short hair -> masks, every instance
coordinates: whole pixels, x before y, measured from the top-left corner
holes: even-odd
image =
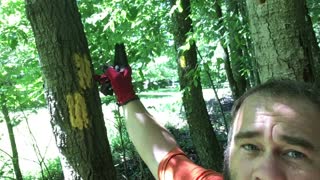
[[[320,92],[319,88],[314,85],[308,83],[302,82],[286,79],[271,79],[264,83],[255,87],[250,89],[242,95],[239,99],[235,101],[231,111],[232,119],[231,125],[229,130],[227,146],[224,153],[224,171],[225,179],[229,178],[230,172],[229,165],[230,141],[231,143],[233,125],[234,121],[241,106],[247,98],[253,95],[261,95],[278,98],[281,97],[289,98],[302,99],[307,102],[311,102],[320,112]]]
[[[231,111],[232,118],[232,122],[233,122],[241,106],[246,99],[250,96],[258,94],[261,95],[266,95],[272,97],[283,97],[299,99],[300,98],[310,102],[316,106],[319,110],[320,112],[320,92],[319,88],[312,84],[293,80],[285,79],[271,79],[264,83],[253,88],[249,90],[240,97],[234,104]]]

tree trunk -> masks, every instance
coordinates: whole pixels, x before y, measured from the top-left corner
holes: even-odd
[[[254,55],[254,51],[252,39],[251,39],[250,35],[247,35],[246,34],[245,41],[246,47],[245,45],[246,50],[244,50],[245,54],[244,56],[249,57],[250,57],[248,64],[250,72],[250,85],[253,87],[258,85],[261,84],[261,83],[256,63],[256,59]],[[238,10],[243,22],[242,24],[246,26],[246,30],[247,34],[250,34],[248,33],[249,29],[249,21],[247,9],[246,0],[241,0],[237,2],[238,6]]]
[[[15,141],[15,137],[13,129],[13,125],[11,124],[11,120],[9,114],[8,108],[7,108],[5,95],[1,94],[1,102],[0,100],[1,106],[1,110],[5,120],[9,136],[12,152],[12,157],[11,157],[14,170],[15,174],[17,180],[21,180],[23,179],[19,164],[19,158],[16,143]]]
[[[68,168],[72,170],[70,177],[65,176],[66,179],[84,179],[88,180],[103,179],[116,179],[115,169],[113,163],[101,107],[101,103],[97,87],[92,78],[93,70],[91,59],[86,38],[78,9],[76,0],[58,0],[54,1],[46,0],[37,1],[31,0],[26,0],[26,12],[34,33],[45,85],[45,93],[51,117],[51,122],[57,145],[61,152],[68,162]]]
[[[227,22],[224,22],[224,18],[222,12],[221,6],[220,5],[220,1],[216,1],[215,4],[215,11],[219,20],[219,26],[221,26],[221,28],[219,32],[222,38],[223,37],[224,37],[227,30],[228,28],[230,36],[229,34],[230,41],[229,39],[229,44],[226,43],[225,39],[221,38],[220,42],[223,48],[226,55],[225,62],[225,68],[228,80],[234,99],[236,99],[242,95],[246,90],[247,82],[245,76],[241,75],[242,63],[241,59],[239,58],[243,57],[242,50],[238,47],[237,46],[235,41],[233,37],[236,36],[240,36],[234,31],[233,30],[231,26],[227,27]]]
[[[227,0],[226,3],[228,20],[229,21],[224,24],[227,26],[229,34],[228,36],[229,42],[231,66],[232,68],[234,78],[236,82],[237,88],[238,89],[237,96],[234,98],[239,98],[246,90],[249,83],[247,82],[247,78],[248,76],[244,73],[243,69],[248,69],[246,61],[250,61],[249,57],[244,55],[249,54],[245,52],[247,49],[244,37],[239,33],[244,29],[242,22],[241,22],[239,17],[240,15],[238,11],[238,0]]]
[[[261,81],[263,82],[272,77],[278,78],[281,77],[308,82],[319,83],[320,78],[319,73],[320,69],[319,62],[319,50],[307,10],[305,0],[285,0],[281,1],[275,0],[256,0],[258,1],[247,0],[248,15],[250,20],[250,29],[253,41],[255,54],[257,61],[258,69]]]
[[[224,62],[226,74],[230,87],[232,94],[232,96],[236,99],[240,94],[239,89],[237,85],[237,83],[234,77],[231,63],[229,50],[227,45],[225,41],[225,39],[221,38],[220,41],[220,43],[224,51],[225,55]],[[223,21],[223,17],[222,10],[220,5],[220,1],[217,0],[214,5],[214,7],[218,20],[218,24],[221,28],[219,32],[220,36],[223,37],[226,32],[226,28]]]
[[[174,37],[176,47],[178,50],[178,67],[180,86],[183,91],[183,103],[186,114],[187,121],[190,128],[191,137],[200,160],[201,165],[207,168],[211,168],[219,172],[222,168],[222,164],[223,154],[209,119],[209,117],[203,97],[201,85],[197,60],[196,45],[194,41],[187,41],[188,32],[192,32],[192,22],[189,16],[191,12],[189,0],[182,0],[180,6],[183,10],[175,10],[172,19],[175,27],[172,30]],[[171,4],[172,6],[176,4],[176,0],[171,0]],[[180,49],[185,45],[190,46],[188,49]]]

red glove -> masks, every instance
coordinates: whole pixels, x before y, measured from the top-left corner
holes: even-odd
[[[138,97],[135,93],[132,83],[132,78],[131,76],[132,72],[130,67],[126,67],[118,71],[112,67],[109,67],[106,71],[105,73],[110,81],[111,83],[112,88],[117,98],[117,100],[119,105],[124,105],[130,101],[137,99],[138,99]]]

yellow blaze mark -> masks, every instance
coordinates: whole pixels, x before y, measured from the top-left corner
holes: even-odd
[[[66,99],[69,112],[69,117],[71,122],[71,126],[75,128],[79,128],[81,130],[88,127],[89,123],[86,104],[84,97],[78,92],[75,93],[66,95]]]
[[[78,70],[77,72],[78,76],[79,82],[80,87],[85,90],[86,89],[91,87],[92,81],[92,73],[90,67],[90,63],[86,54],[82,55],[75,53],[77,54],[74,54],[73,58],[75,62],[76,66]]]
[[[186,61],[185,56],[182,55],[182,57],[181,55],[179,59],[180,63],[180,67],[182,68],[186,68]]]

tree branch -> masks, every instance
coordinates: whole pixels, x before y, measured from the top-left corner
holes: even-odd
[[[12,159],[13,158],[10,154],[5,151],[1,149],[0,150],[0,151],[4,153]]]

